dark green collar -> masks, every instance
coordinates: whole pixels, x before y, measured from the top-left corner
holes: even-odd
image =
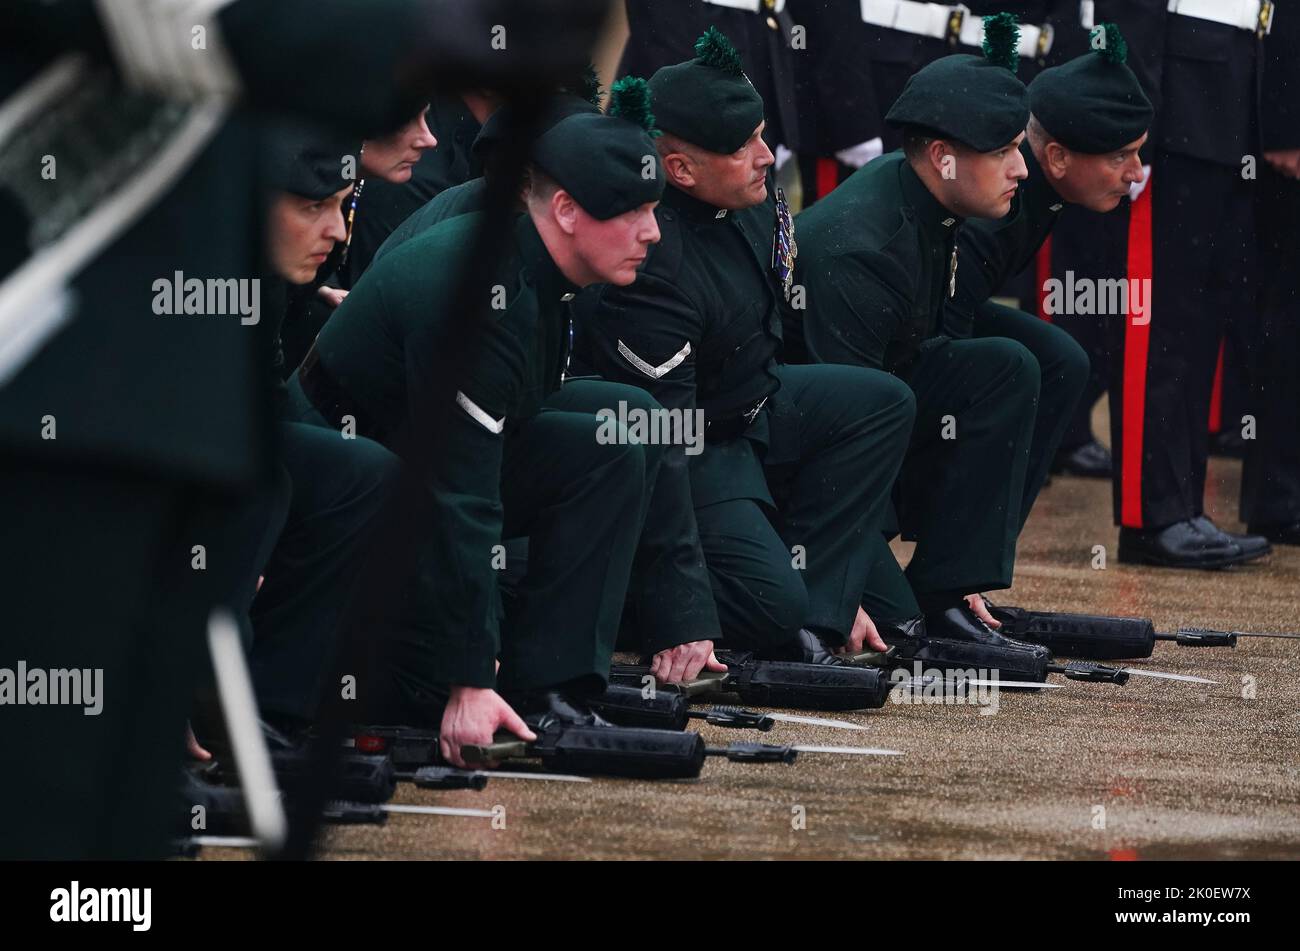
[[[536,287],[542,303],[553,303],[570,298],[579,290],[564,276],[551,257],[529,214],[524,212],[517,220],[515,232],[516,242],[524,270],[531,276],[531,283]]]
[[[730,216],[730,212],[707,203],[670,184],[664,191],[662,203],[679,214],[685,219],[693,222],[706,223],[713,220],[724,221]]]
[[[917,220],[928,234],[937,239],[950,239],[964,220],[943,206],[932,194],[913,169],[905,157],[899,164],[899,183],[904,202],[912,211]]]

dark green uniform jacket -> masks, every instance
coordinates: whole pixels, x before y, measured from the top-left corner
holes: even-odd
[[[444,190],[411,214],[389,235],[375,252],[372,262],[376,262],[412,238],[422,234],[443,221],[464,214],[483,210],[487,193],[486,179],[479,177]]]
[[[776,211],[771,194],[763,204],[740,211],[721,211],[669,186],[656,212],[662,239],[651,251],[637,281],[629,287],[599,286],[580,295],[574,305],[579,337],[578,352],[604,378],[647,388],[666,409],[703,409],[709,448],[689,459],[695,508],[728,499],[747,498],[773,503],[753,445],[767,443],[766,416],[754,411],[777,392],[776,357],[781,347],[781,302],[778,290],[769,276]],[[745,414],[755,414],[754,425],[744,427]],[[734,439],[743,428],[748,439]]]
[[[796,283],[805,287],[807,308],[792,312],[792,327],[802,326],[802,337],[809,357],[816,362],[845,363],[906,373],[922,352],[954,335],[943,318],[952,276],[956,232],[962,221],[942,206],[927,190],[900,150],[869,163],[797,219],[799,248]]]
[[[516,422],[536,415],[544,398],[559,387],[567,343],[567,314],[560,298],[574,291],[552,262],[529,216],[519,217],[511,246],[502,257],[499,273],[505,305],[475,337],[477,359],[463,367],[455,398],[462,411],[455,413],[430,486],[436,523],[429,535],[437,540],[436,562],[445,579],[440,588],[456,596],[436,598],[431,624],[441,639],[439,668],[450,683],[490,687],[500,640],[498,577],[490,555],[502,536],[501,471],[503,437]],[[408,417],[409,408],[426,403],[419,391],[432,380],[434,355],[455,316],[445,309],[482,216],[467,214],[434,229],[390,255],[361,280],[320,333],[316,346],[322,370],[348,394],[356,409],[358,432],[382,438],[408,425],[415,437],[434,428],[431,420]]]
[[[948,330],[956,337],[970,337],[975,310],[994,295],[1003,284],[1030,263],[1058,220],[1064,201],[1050,185],[1027,140],[1020,147],[1030,175],[1020,185],[1007,216],[999,220],[973,219],[966,222],[958,237],[959,266],[957,276],[957,292],[949,305]]]

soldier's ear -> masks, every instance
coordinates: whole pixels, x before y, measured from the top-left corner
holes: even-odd
[[[557,189],[551,198],[550,211],[557,225],[564,234],[572,235],[576,229],[576,225],[578,217],[578,207],[577,203],[568,192],[562,189]]]
[[[1045,166],[1050,178],[1057,181],[1065,177],[1069,164],[1069,151],[1057,141],[1049,141],[1046,145],[1044,150]]]
[[[678,152],[670,152],[661,159],[666,174],[670,183],[683,188],[693,188],[697,183],[694,166],[690,159],[686,154]]]

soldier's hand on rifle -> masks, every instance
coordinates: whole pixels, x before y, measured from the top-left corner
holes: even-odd
[[[702,640],[684,644],[658,652],[654,656],[650,672],[660,683],[678,683],[695,679],[702,670],[725,672],[728,668],[716,659],[712,640]]]
[[[889,648],[880,637],[873,622],[863,609],[859,606],[852,630],[847,642],[842,646],[835,649],[834,653],[841,654],[855,654],[861,652],[865,647],[874,651],[885,652]]]
[[[443,715],[439,736],[440,751],[443,758],[458,768],[467,768],[461,756],[461,747],[466,744],[490,745],[497,730],[503,728],[528,741],[536,740],[536,736],[512,708],[493,689],[458,686],[451,689],[450,698]]]
[[[965,600],[970,610],[982,621],[989,627],[996,630],[1001,627],[1001,622],[993,617],[989,611],[986,603],[980,594],[967,595]]]
[[[186,730],[186,744],[187,752],[191,758],[202,762],[206,762],[212,760],[212,754],[199,744],[193,732],[191,725],[187,721]]]

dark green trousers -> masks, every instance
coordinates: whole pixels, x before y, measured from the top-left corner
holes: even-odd
[[[259,707],[265,712],[307,720],[314,719],[325,676],[335,653],[342,615],[360,574],[371,527],[395,485],[399,464],[396,456],[377,443],[364,438],[346,439],[338,431],[296,422],[283,422],[279,427],[282,465],[288,490],[288,504],[279,523],[269,526],[275,541],[261,571],[264,581],[251,603],[252,642],[249,661]]]
[[[1000,337],[1019,342],[1033,355],[1039,366],[1040,386],[1021,505],[1020,524],[1022,528],[1048,475],[1053,458],[1074,421],[1079,402],[1088,383],[1090,372],[1090,361],[1085,349],[1060,327],[1024,312],[988,300],[976,310],[972,335],[977,338]]]
[[[564,686],[581,691],[600,689],[607,677],[649,497],[649,486],[663,455],[663,447],[598,442],[598,409],[617,409],[619,399],[647,409],[658,405],[642,390],[599,382],[585,382],[554,393],[540,413],[507,432],[502,471],[503,539],[528,538],[527,562],[503,604],[497,688],[504,693]],[[367,716],[377,721],[437,725],[449,686],[437,660],[439,632],[428,630],[426,599],[457,595],[430,572],[422,571],[396,617],[375,640],[375,662],[369,672]],[[517,571],[507,550],[502,574]],[[303,416],[324,422],[313,410]]]
[[[872,539],[879,537],[881,523],[911,429],[915,402],[907,386],[888,374],[855,366],[780,366],[781,389],[765,411],[764,470],[776,509],[752,498],[738,498],[703,506],[696,513],[722,629],[724,647],[763,650],[787,642],[803,627],[816,630],[832,643],[842,643],[850,632],[868,570]]]
[[[904,574],[882,538],[872,540],[873,562],[862,603],[872,619],[901,620],[921,613],[916,600],[1009,587],[1012,576],[1040,387],[1039,363],[1024,345],[1004,337],[948,341],[924,352],[906,378],[916,398],[916,421],[896,492],[897,513],[904,537],[917,540],[917,548]]]

